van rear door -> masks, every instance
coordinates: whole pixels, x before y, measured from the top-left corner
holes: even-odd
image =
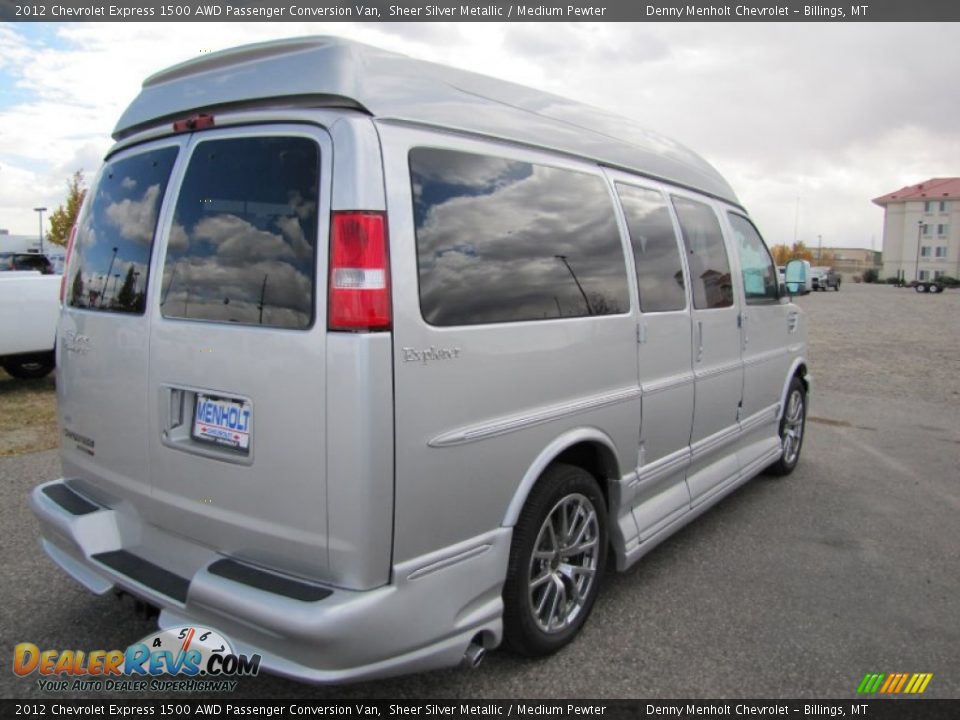
[[[215,130],[194,134],[185,150],[185,164],[155,275],[161,272],[150,340],[148,443],[153,494],[146,521],[227,555],[315,579],[327,578],[325,299],[325,268],[330,189],[330,138],[323,130],[306,126],[272,125],[268,127]]]
[[[147,394],[149,319],[146,297],[154,290],[150,277],[154,240],[168,184],[186,140],[173,138],[123,151],[109,158],[94,181],[79,221],[65,280],[65,295],[57,342],[58,364],[57,388],[63,441],[62,463],[65,477],[76,478],[87,493],[111,505],[124,500],[140,506],[149,499],[150,485],[147,446]]]

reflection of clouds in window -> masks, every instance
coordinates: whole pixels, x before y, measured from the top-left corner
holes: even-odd
[[[149,269],[149,258],[160,205],[178,149],[174,147],[165,147],[146,151],[108,162],[94,183],[80,219],[67,281],[68,305],[114,312],[143,312]]]
[[[223,265],[218,257],[191,257],[183,260],[176,268],[176,280],[171,290],[163,299],[165,315],[171,316],[258,325],[261,300],[264,306],[264,323],[284,327],[303,327],[310,323],[311,312],[312,278],[284,261],[260,261],[240,267]]]
[[[521,163],[504,159],[424,148],[418,148],[413,151],[416,156],[417,175],[424,181],[430,181],[472,189],[492,189],[502,184],[512,175],[531,167],[526,163]]]
[[[641,308],[645,312],[662,312],[686,308],[686,294],[679,248],[667,205],[662,195],[656,191],[618,183],[617,190],[623,207],[634,254]]]
[[[164,266],[161,302],[163,316],[290,328],[308,328],[313,315],[314,269],[317,223],[318,150],[314,142],[304,138],[256,137],[206,141],[191,157],[177,203]]]
[[[601,179],[586,174],[449,151],[417,149],[411,152],[412,184],[422,187],[416,209],[422,309],[428,322],[443,325],[532,319],[626,311],[629,305],[622,250],[609,196]],[[444,174],[443,159],[450,160],[450,178]],[[470,181],[474,186],[454,188]]]
[[[122,239],[149,244],[152,240],[157,210],[157,205],[160,194],[160,186],[156,184],[150,186],[139,200],[126,199],[108,205],[105,210],[106,218],[111,225],[118,229]]]
[[[699,309],[727,307],[733,305],[733,292],[729,262],[718,220],[713,210],[709,205],[673,195],[673,201],[680,224],[684,243],[687,250],[693,291],[694,306]]]
[[[215,248],[215,252],[223,263],[236,266],[268,259],[291,260],[295,257],[293,250],[280,235],[259,229],[249,222],[233,215],[224,215],[203,218],[194,228],[192,234],[194,242],[206,242]]]

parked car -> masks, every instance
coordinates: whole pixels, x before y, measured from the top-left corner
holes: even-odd
[[[825,291],[832,288],[836,291],[840,291],[841,280],[841,276],[833,271],[833,267],[823,266],[815,266],[811,268],[811,277],[813,290],[818,291]]]
[[[54,352],[57,324],[60,308],[58,293],[60,285],[60,277],[51,275],[43,275],[35,271],[12,270],[0,273],[0,364],[11,376],[21,379],[35,379],[47,375],[55,367]]]
[[[49,258],[42,254],[34,253],[0,252],[0,271],[34,271],[46,275],[55,273],[54,267]]]
[[[336,39],[310,38],[245,47],[204,56],[149,78],[114,130],[116,142],[86,197],[68,267],[58,355],[63,478],[41,485],[30,496],[49,556],[94,593],[117,588],[159,608],[165,627],[209,623],[263,660],[260,667],[303,680],[333,683],[477,662],[503,640],[520,653],[543,656],[573,640],[594,608],[609,554],[620,571],[754,475],[791,473],[800,459],[809,388],[804,315],[781,291],[777,270],[759,232],[729,184],[697,154],[589,107],[527,88]]]

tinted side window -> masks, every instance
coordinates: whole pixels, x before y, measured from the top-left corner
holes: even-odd
[[[659,192],[617,183],[616,187],[625,215],[634,257],[642,312],[654,312],[680,310],[686,307],[685,285],[679,248],[666,201]]]
[[[254,137],[204,141],[196,146],[187,169],[176,207],[165,259],[161,306],[164,317],[302,329],[312,325],[314,301],[314,276],[318,218],[319,147],[311,139],[294,137]]]
[[[751,222],[738,214],[728,213],[732,227],[740,249],[740,260],[746,300],[747,304],[761,304],[779,300],[778,273],[766,245]]]
[[[421,312],[428,323],[441,326],[462,325],[622,313],[630,309],[625,260],[611,200],[604,181],[596,176],[527,163],[441,149],[414,148],[409,155],[412,182],[419,271]]]
[[[133,313],[143,313],[152,246],[161,204],[178,149],[169,146],[111,162],[103,168],[78,226],[67,284],[67,302],[70,306],[93,310]]]
[[[678,217],[689,264],[694,303],[696,309],[709,309],[733,306],[733,290],[730,266],[719,222],[710,205],[674,195],[672,199]]]

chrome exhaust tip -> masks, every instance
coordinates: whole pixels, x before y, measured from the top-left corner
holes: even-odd
[[[479,667],[483,660],[486,654],[486,649],[480,644],[476,642],[472,642],[468,647],[461,662],[462,667],[470,669],[475,669]]]

